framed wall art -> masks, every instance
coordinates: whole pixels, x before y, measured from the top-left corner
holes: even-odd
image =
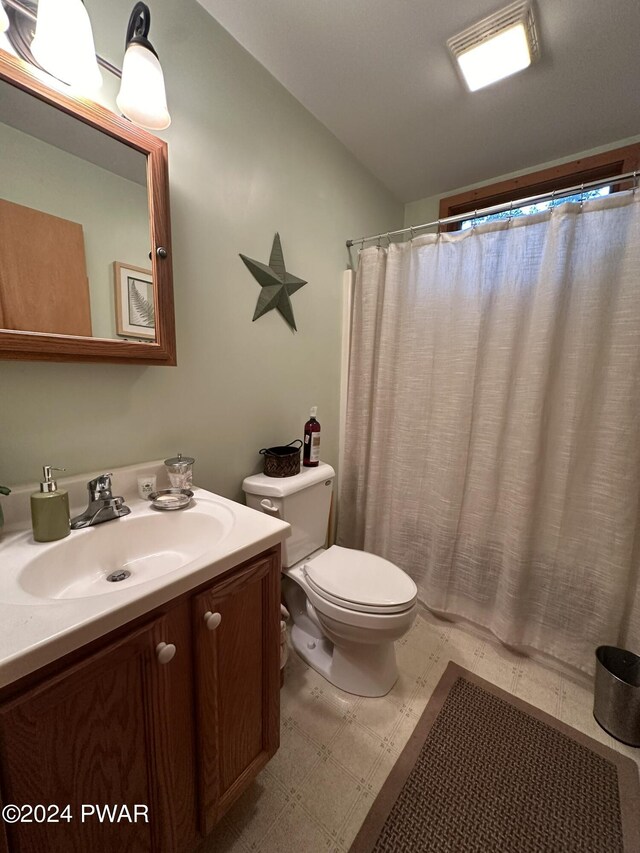
[[[130,338],[140,338],[148,340],[156,340],[154,295],[152,271],[119,262],[114,262],[116,321],[116,331],[119,336]]]

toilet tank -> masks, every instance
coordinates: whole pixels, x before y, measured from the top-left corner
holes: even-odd
[[[247,477],[242,483],[248,506],[259,511],[268,511],[271,507],[274,515],[291,524],[291,535],[283,543],[282,561],[284,567],[290,567],[325,545],[331,502],[332,488],[335,471],[330,465],[320,462],[316,468],[303,468],[299,474],[290,477],[276,478],[258,474]]]

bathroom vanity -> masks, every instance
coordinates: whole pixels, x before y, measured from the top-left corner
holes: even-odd
[[[193,509],[163,515],[132,501],[132,516],[78,533],[85,538],[126,541],[128,519],[138,543],[150,535],[156,543],[158,563],[165,561],[163,576],[147,578],[144,558],[139,561],[143,579],[125,589],[101,593],[71,577],[61,585],[37,586],[37,570],[16,558],[21,546],[36,549],[26,533],[9,536],[0,549],[3,566],[0,601],[11,598],[10,585],[18,587],[8,620],[21,620],[22,652],[0,655],[0,777],[2,804],[22,807],[20,822],[5,822],[0,851],[193,851],[276,751],[279,741],[280,542],[289,530],[286,524],[197,489]],[[194,559],[188,545],[186,565],[166,569],[172,551],[163,541],[159,525],[174,525],[168,543],[185,532],[198,542],[195,519],[210,512],[213,545]],[[54,547],[47,546],[54,569],[59,558]],[[36,602],[36,590],[56,597]],[[112,818],[99,813],[108,804]]]

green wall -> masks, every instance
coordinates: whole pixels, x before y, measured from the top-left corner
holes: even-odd
[[[259,65],[193,0],[153,0],[150,38],[159,54],[166,78],[172,125],[162,136],[169,142],[178,368],[14,362],[0,362],[0,481],[9,484],[36,480],[43,463],[64,466],[72,473],[160,458],[180,451],[196,456],[196,482],[229,497],[240,497],[241,479],[259,467],[258,449],[300,437],[311,404],[319,406],[323,459],[337,464],[342,275],[349,259],[344,245],[347,237],[399,228],[404,208],[366,172],[336,139]],[[239,251],[266,263],[275,231],[280,232],[288,270],[310,282],[292,297],[299,333],[293,334],[275,311],[251,323],[260,289],[238,257]],[[120,66],[131,0],[87,0],[98,51]]]

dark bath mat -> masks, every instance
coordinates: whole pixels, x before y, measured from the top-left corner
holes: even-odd
[[[451,662],[436,688],[414,732],[375,801],[349,853],[549,853],[636,853],[640,852],[639,787],[636,764],[629,759]]]

